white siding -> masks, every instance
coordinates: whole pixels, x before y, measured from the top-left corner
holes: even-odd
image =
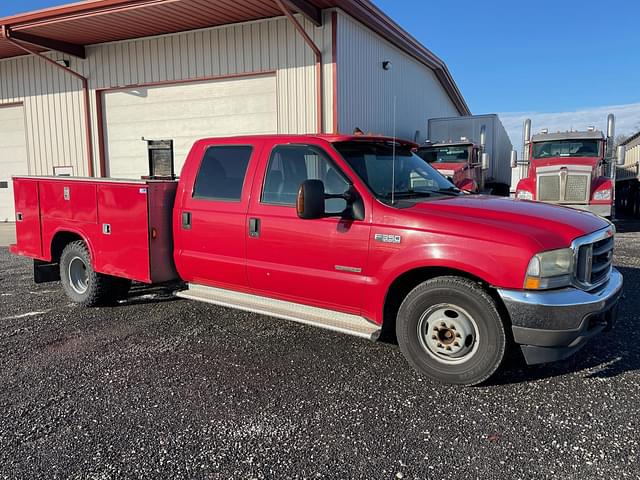
[[[426,140],[428,118],[458,116],[458,111],[432,70],[408,55],[343,12],[339,12],[337,41],[338,55],[338,94],[339,128],[342,132],[349,133],[357,126],[364,131],[389,135],[393,134],[394,97],[396,105],[396,132],[398,137],[413,140],[416,130],[420,131],[419,141]],[[392,68],[388,71],[383,70],[382,61],[392,61]]]
[[[95,90],[168,81],[176,81],[270,71],[276,71],[279,133],[311,133],[316,131],[316,82],[314,56],[304,41],[286,18],[272,19],[156,37],[98,45],[87,47],[87,60],[71,59],[71,68],[88,77],[91,93],[91,110],[94,153],[94,170],[98,173],[99,155]],[[82,90],[78,80],[38,58],[28,56],[0,61],[0,104],[22,101],[25,107],[30,174],[53,174],[53,166],[73,166],[75,175],[86,175],[85,137]],[[325,93],[325,129],[330,130],[332,105],[331,11],[326,10],[322,27],[316,27],[303,19],[304,26],[323,53]],[[50,53],[53,59],[70,58],[58,53]]]
[[[0,222],[14,221],[15,217],[14,206],[13,188],[10,175],[24,175],[28,172],[25,133],[25,122],[24,107],[19,105],[0,107]]]

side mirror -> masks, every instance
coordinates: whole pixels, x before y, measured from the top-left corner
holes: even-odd
[[[305,180],[300,186],[298,192],[296,204],[297,214],[300,219],[317,219],[325,217],[325,191],[323,181],[313,179],[315,180]]]
[[[623,145],[621,145],[617,147],[616,158],[616,164],[619,166],[624,166],[625,162],[626,152],[626,147]]]
[[[490,165],[490,157],[488,153],[484,152],[482,154],[482,167],[484,170],[488,170]]]
[[[512,169],[516,168],[518,164],[518,160],[517,157],[518,157],[516,149],[511,151],[510,161],[510,165]]]
[[[296,203],[297,216],[302,219],[318,219],[328,217],[341,217],[353,220],[364,220],[365,216],[365,211],[364,202],[352,185],[348,191],[343,194],[326,194],[322,180],[313,179],[302,182],[299,188]],[[347,207],[342,213],[334,212],[326,213],[325,199],[343,199],[346,203]]]

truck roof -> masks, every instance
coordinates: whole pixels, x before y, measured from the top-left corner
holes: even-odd
[[[251,135],[227,137],[218,137],[201,139],[200,142],[213,142],[222,140],[245,141],[249,142],[257,140],[264,140],[277,139],[284,143],[299,143],[309,139],[316,139],[326,141],[330,143],[355,141],[384,142],[394,142],[415,148],[419,145],[414,142],[403,139],[380,135],[323,134],[265,134],[261,135]]]
[[[532,136],[532,142],[534,142],[564,140],[573,140],[596,139],[603,139],[604,137],[603,133],[597,129],[592,131],[573,131],[550,133],[540,133]]]
[[[450,141],[426,142],[419,147],[421,148],[436,147],[459,146],[472,146],[476,144],[470,140],[462,141],[461,139],[457,141]]]

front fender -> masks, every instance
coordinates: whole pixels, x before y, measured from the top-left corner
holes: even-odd
[[[508,244],[458,237],[451,237],[453,242],[441,242],[407,246],[388,256],[376,271],[372,271],[371,281],[375,290],[371,298],[377,299],[374,306],[366,306],[373,309],[365,313],[381,321],[383,317],[384,303],[388,293],[395,281],[405,274],[420,269],[439,269],[474,277],[493,287],[516,289],[521,288],[526,269],[532,254],[527,249]],[[374,258],[378,253],[372,252]],[[379,283],[374,279],[380,279]]]
[[[530,178],[524,178],[519,181],[517,185],[516,192],[516,198],[519,198],[517,193],[522,191],[529,192],[531,195],[531,200],[535,200],[536,196],[535,191],[536,191],[535,184],[534,180]]]

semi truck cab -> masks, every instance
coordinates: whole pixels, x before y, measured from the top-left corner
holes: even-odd
[[[614,120],[611,114],[608,120],[608,130],[607,134],[592,127],[585,131],[572,131],[551,133],[546,129],[532,136],[530,119],[525,122],[524,162],[519,165],[523,173],[516,190],[516,197],[525,200],[535,200],[589,211],[603,217],[611,218],[614,194],[615,172],[613,148]],[[517,164],[512,164],[513,168],[518,168]]]

